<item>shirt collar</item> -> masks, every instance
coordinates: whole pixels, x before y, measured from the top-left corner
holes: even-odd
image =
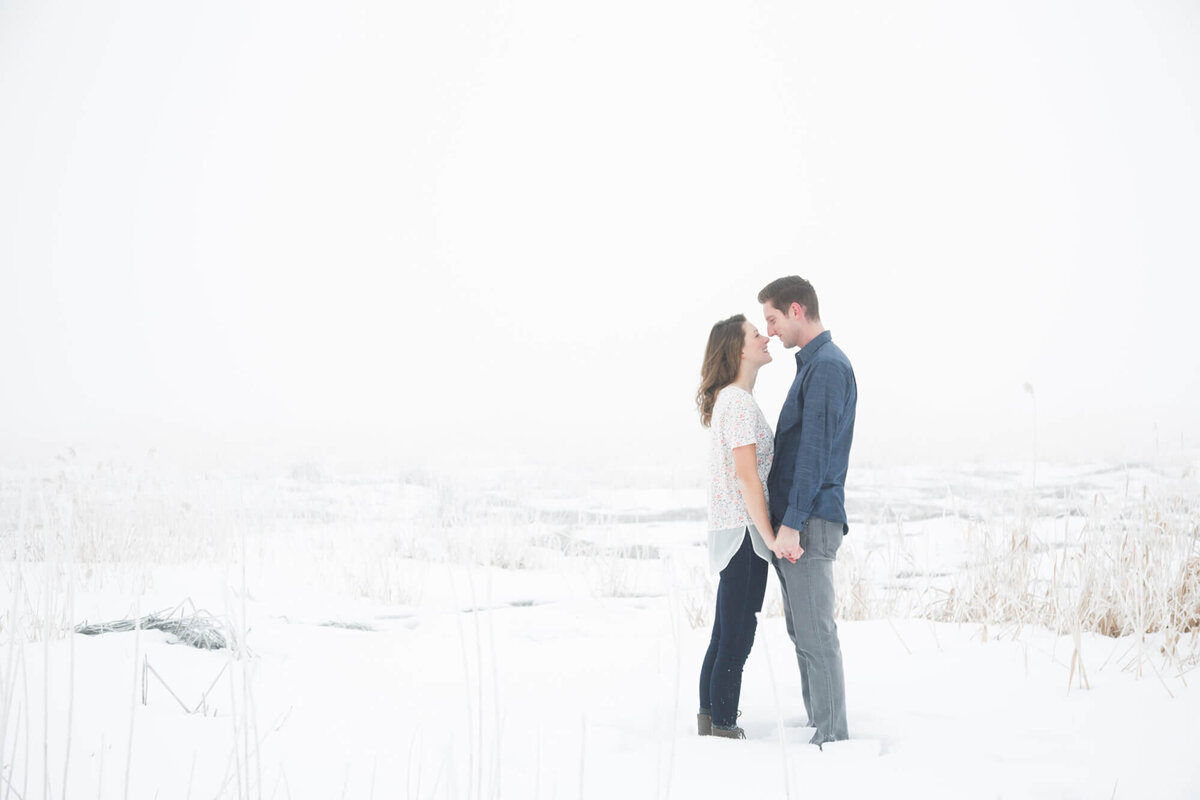
[[[814,357],[820,348],[831,341],[831,331],[825,330],[800,349],[796,354],[797,366],[798,369],[805,364],[811,362]]]

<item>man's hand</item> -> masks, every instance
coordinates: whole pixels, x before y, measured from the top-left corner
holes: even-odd
[[[804,552],[799,543],[799,530],[786,526],[780,526],[771,549],[781,559],[785,558],[794,564]]]

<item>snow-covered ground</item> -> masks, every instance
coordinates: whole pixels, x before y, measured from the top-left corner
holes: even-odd
[[[695,736],[696,684],[716,584],[705,570],[703,500],[698,484],[643,488],[509,483],[471,489],[419,473],[300,467],[252,475],[64,461],[53,468],[1,472],[4,726],[0,797],[474,798],[808,796],[1171,798],[1200,796],[1200,693],[1194,688],[1197,641],[1181,616],[1165,627],[1155,614],[1189,604],[1187,568],[1197,557],[1197,460],[1183,457],[1168,464],[1039,466],[1037,477],[1020,468],[858,468],[849,500],[852,528],[838,566],[851,741],[817,750],[808,745],[797,673],[772,577],[741,699],[744,743]],[[188,601],[216,616],[235,647],[200,651],[157,629],[87,636],[66,633],[76,624],[133,618]],[[1115,638],[1093,631],[1095,620],[1127,626],[1142,625]],[[1069,610],[1085,603],[1112,613],[1095,617]],[[1136,582],[1118,574],[1130,563],[1143,565]]]

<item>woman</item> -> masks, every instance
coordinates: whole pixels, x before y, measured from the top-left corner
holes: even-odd
[[[741,314],[715,324],[710,334],[702,368],[702,380],[696,399],[703,425],[710,428],[708,537],[710,566],[719,576],[712,636],[701,670],[698,733],[729,738],[745,738],[743,730],[736,725],[743,667],[753,644],[757,612],[761,611],[775,535],[769,522],[766,483],[773,455],[773,433],[752,395],[759,368],[773,360],[768,351],[768,340]]]

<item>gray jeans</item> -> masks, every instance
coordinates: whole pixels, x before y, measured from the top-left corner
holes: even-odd
[[[803,702],[811,724],[817,730],[810,743],[817,744],[848,738],[842,658],[834,615],[835,600],[832,571],[834,561],[843,538],[843,524],[810,516],[800,533],[800,545],[805,550],[795,564],[776,558],[771,559],[780,578],[787,631],[795,646],[802,684]]]

